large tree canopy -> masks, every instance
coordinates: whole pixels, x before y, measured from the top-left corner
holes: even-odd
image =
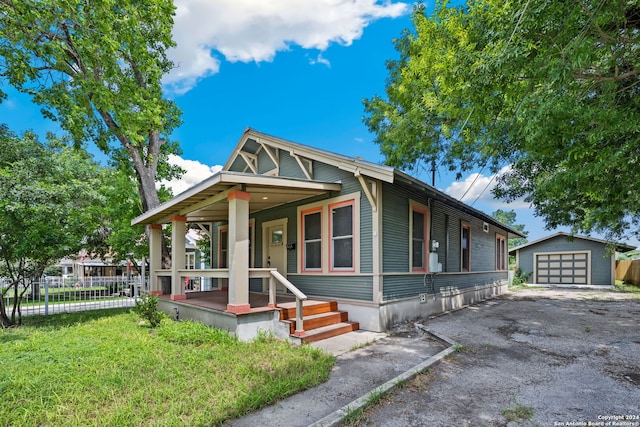
[[[178,145],[168,141],[168,136],[179,123],[180,113],[173,102],[163,97],[160,78],[174,66],[166,57],[166,49],[174,45],[171,37],[174,9],[172,0],[120,0],[116,1],[58,0],[24,1],[0,0],[0,75],[18,90],[32,95],[34,102],[42,106],[45,116],[59,121],[62,127],[80,143],[94,141],[113,161],[134,171],[144,212],[160,204],[155,184],[159,174],[169,178],[175,172],[165,163],[168,153],[178,153]]]
[[[113,171],[99,166],[82,150],[69,147],[59,141],[51,141],[47,144],[41,144],[33,133],[27,133],[19,137],[0,124],[0,277],[9,278],[11,283],[6,287],[0,286],[0,326],[8,326],[20,321],[20,302],[31,280],[40,276],[45,267],[68,255],[76,253],[99,235],[104,224],[103,212],[106,200],[101,191],[102,182],[109,182],[108,175]],[[12,295],[13,305],[10,316],[6,314],[4,295]]]
[[[509,171],[499,178],[495,196],[509,200],[524,197],[546,221],[548,227],[569,226],[576,232],[603,232],[612,237],[622,236],[631,229],[638,234],[640,214],[640,186],[636,178],[640,173],[640,6],[637,0],[574,0],[559,2],[506,2],[502,0],[478,0],[461,7],[451,7],[441,1],[432,16],[425,16],[424,7],[418,6],[413,15],[415,31],[407,31],[395,42],[401,58],[388,63],[389,75],[385,98],[377,96],[365,101],[365,121],[376,137],[388,164],[409,169],[421,161],[434,161],[459,173],[480,167],[495,172],[510,164]]]

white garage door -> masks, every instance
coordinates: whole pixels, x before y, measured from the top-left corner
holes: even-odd
[[[560,254],[536,254],[536,282],[542,284],[588,284],[588,276],[589,262],[587,253],[564,253]]]

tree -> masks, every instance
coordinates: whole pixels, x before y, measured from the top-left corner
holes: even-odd
[[[492,217],[504,224],[516,230],[522,232],[526,236],[528,235],[528,231],[525,231],[525,224],[516,224],[516,214],[514,210],[506,211],[499,209],[490,214]],[[523,238],[515,238],[509,239],[508,244],[509,249],[522,245],[528,242],[527,237]]]
[[[181,171],[168,166],[167,157],[170,153],[179,154],[178,144],[169,141],[168,135],[180,122],[180,113],[174,102],[162,97],[161,79],[174,65],[166,57],[165,51],[174,45],[171,35],[175,7],[171,0],[120,0],[116,2],[73,0],[62,2],[55,0],[33,1],[0,0],[0,75],[18,90],[32,95],[34,102],[42,106],[44,115],[59,122],[78,144],[92,141],[120,167],[134,171],[143,212],[156,207],[160,201],[155,185],[158,178],[170,178]]]
[[[19,137],[5,127],[0,125],[0,276],[10,279],[8,285],[0,286],[0,326],[5,327],[21,323],[20,304],[23,296],[29,291],[31,282],[40,277],[45,267],[65,256],[77,252],[99,233],[103,222],[102,214],[105,200],[100,193],[101,184],[107,177],[108,170],[100,167],[82,150],[70,147],[57,140],[51,140],[46,144],[41,144],[33,133],[26,133]],[[6,301],[10,301],[10,315],[6,310]]]
[[[622,236],[630,229],[640,233],[640,189],[636,178],[640,173],[640,5],[634,0],[574,0],[563,2],[506,2],[498,0],[478,0],[461,7],[449,7],[446,1],[439,2],[433,15],[427,18],[421,5],[413,13],[414,32],[406,31],[394,42],[401,58],[388,62],[389,76],[386,88],[386,99],[376,96],[365,101],[365,124],[373,131],[388,165],[410,169],[421,161],[436,161],[458,174],[482,167],[495,173],[508,164],[510,169],[499,178],[494,195],[509,201],[521,198],[530,203],[549,228],[569,225],[575,233],[603,232],[612,238]]]

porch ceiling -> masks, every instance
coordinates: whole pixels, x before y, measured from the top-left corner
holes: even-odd
[[[234,190],[243,190],[251,195],[249,206],[250,212],[254,212],[318,195],[331,191],[338,191],[341,187],[341,183],[333,183],[241,173],[225,171],[221,171],[194,186],[165,203],[133,219],[131,225],[160,224],[171,222],[171,217],[177,215],[186,217],[188,222],[210,222],[228,219],[228,208],[227,195]]]

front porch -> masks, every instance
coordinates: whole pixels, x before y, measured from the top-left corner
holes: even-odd
[[[304,300],[299,307],[295,295],[278,293],[272,301],[270,294],[250,292],[248,297],[251,308],[248,312],[238,314],[229,312],[227,308],[228,290],[216,290],[218,291],[186,292],[186,299],[173,300],[170,295],[158,295],[159,308],[169,314],[176,320],[195,320],[211,326],[225,329],[244,341],[254,339],[262,332],[267,332],[279,338],[291,341],[298,344],[316,341],[358,329],[359,324],[348,321],[348,313],[338,310],[336,301]],[[302,323],[303,333],[298,330],[298,322]]]

